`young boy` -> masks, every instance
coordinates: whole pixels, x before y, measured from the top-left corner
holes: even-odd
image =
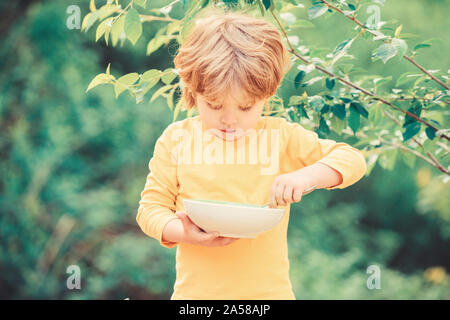
[[[215,13],[198,20],[190,35],[180,48],[174,62],[183,84],[183,101],[186,109],[197,108],[199,115],[171,123],[158,139],[149,166],[150,171],[139,204],[137,221],[143,232],[159,241],[162,246],[169,248],[177,246],[176,259],[176,281],[171,299],[295,299],[290,280],[287,241],[287,230],[291,203],[300,201],[303,192],[313,189],[343,189],[357,182],[366,172],[365,160],[360,152],[347,144],[319,138],[316,133],[279,117],[260,117],[268,98],[274,95],[284,75],[290,68],[290,59],[279,32],[271,23],[245,14],[235,13]],[[253,239],[220,237],[216,232],[205,233],[187,217],[182,199],[207,199],[284,207],[285,215],[277,226]]]

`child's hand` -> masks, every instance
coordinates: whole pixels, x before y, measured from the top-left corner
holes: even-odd
[[[184,212],[177,211],[176,214],[180,219],[182,223],[184,231],[182,239],[182,242],[212,247],[217,246],[225,246],[230,244],[237,240],[237,238],[225,237],[218,236],[218,233],[213,232],[209,233],[205,232],[196,225],[192,221]]]
[[[300,202],[302,197],[303,193],[310,190],[314,187],[316,183],[314,183],[312,177],[310,177],[306,171],[300,170],[278,176],[275,179],[270,192],[270,202],[269,207],[275,208],[279,205],[284,206],[290,203],[296,202]]]

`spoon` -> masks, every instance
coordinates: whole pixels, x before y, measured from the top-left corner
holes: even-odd
[[[317,185],[313,185],[313,186],[306,190],[302,193],[302,196],[310,193],[316,189]],[[269,203],[268,203],[263,206],[264,208],[269,206],[271,204]]]

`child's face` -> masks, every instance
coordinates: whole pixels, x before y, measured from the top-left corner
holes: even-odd
[[[197,107],[202,123],[206,130],[211,129],[217,129],[210,131],[214,134],[225,140],[232,140],[240,138],[245,134],[247,130],[255,128],[262,112],[266,99],[254,101],[250,98],[246,97],[241,91],[235,90],[230,93],[225,95],[224,99],[219,103],[208,101],[201,95],[197,93]],[[229,132],[221,131],[227,129],[235,130]]]

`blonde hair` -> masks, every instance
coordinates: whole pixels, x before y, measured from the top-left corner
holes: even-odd
[[[192,31],[180,47],[174,61],[175,67],[183,84],[182,93],[184,108],[188,110],[196,106],[196,94],[200,94],[212,102],[221,102],[220,95],[242,88],[252,101],[269,98],[274,95],[284,76],[290,68],[290,57],[284,44],[280,33],[273,24],[261,18],[257,18],[240,12],[225,12],[220,9],[208,8],[203,13],[196,21]]]

